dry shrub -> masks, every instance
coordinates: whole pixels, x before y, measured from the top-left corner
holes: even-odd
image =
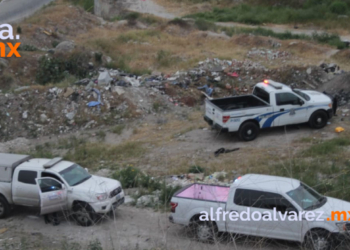
[[[197,99],[191,96],[185,96],[181,98],[180,101],[181,102],[185,104],[187,106],[192,107],[196,105],[197,103]]]

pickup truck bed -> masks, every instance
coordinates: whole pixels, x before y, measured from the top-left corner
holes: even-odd
[[[226,204],[230,188],[229,186],[218,186],[203,184],[199,184],[195,183],[197,184],[192,184],[179,191],[174,197],[193,199],[206,201],[225,202]]]
[[[219,108],[224,111],[240,109],[257,107],[261,107],[268,106],[267,104],[255,96],[253,95],[245,95],[247,96],[242,96],[223,98],[211,100],[210,101],[210,102]]]

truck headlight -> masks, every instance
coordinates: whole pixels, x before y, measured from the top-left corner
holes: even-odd
[[[347,227],[346,226],[347,222],[344,222],[340,223],[336,223],[336,225],[338,228],[340,232],[344,232],[347,231]]]
[[[108,194],[106,193],[96,193],[96,198],[100,201],[106,200],[108,196]]]

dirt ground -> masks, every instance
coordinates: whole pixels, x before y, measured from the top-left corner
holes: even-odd
[[[169,213],[158,213],[151,210],[134,208],[132,207],[122,206],[116,211],[114,219],[112,216],[91,227],[84,228],[77,225],[74,222],[67,220],[62,221],[60,225],[56,226],[45,224],[44,219],[38,216],[37,211],[21,208],[17,208],[10,218],[1,223],[1,228],[9,229],[0,235],[0,249],[6,245],[10,245],[16,247],[12,249],[38,249],[39,247],[48,249],[59,248],[67,241],[71,247],[74,242],[86,249],[88,243],[97,239],[101,241],[103,249],[133,250],[140,249],[156,249],[183,250],[187,249],[202,250],[223,250],[234,249],[241,250],[262,249],[267,250],[282,249],[298,249],[298,244],[290,242],[278,241],[268,241],[257,238],[232,236],[238,238],[234,240],[226,235],[216,244],[198,243],[193,237],[184,227],[172,224],[168,221]],[[25,248],[16,248],[25,243]]]

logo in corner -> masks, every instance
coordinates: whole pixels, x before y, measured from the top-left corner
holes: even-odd
[[[20,38],[20,36],[18,35],[14,36],[13,28],[11,25],[7,24],[4,24],[0,25],[0,58],[7,57],[13,57],[13,56],[17,57],[21,57],[21,55],[17,51],[20,45],[20,43],[16,43],[14,44],[11,42],[6,42],[8,43],[1,42],[1,41],[10,40],[19,40]],[[10,51],[6,56],[6,44],[8,48],[9,46]]]

